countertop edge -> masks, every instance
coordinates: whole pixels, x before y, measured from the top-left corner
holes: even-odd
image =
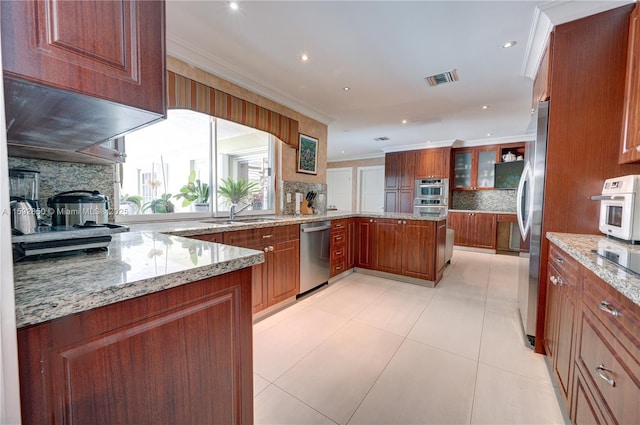
[[[598,242],[603,240],[609,243],[624,245],[622,243],[608,239],[604,236],[598,235],[572,234],[553,232],[547,232],[546,238],[572,257],[582,265],[620,293],[636,305],[640,307],[640,277],[636,276],[605,260],[592,253],[591,249],[597,249]],[[577,248],[576,242],[591,245],[590,249],[584,248]]]

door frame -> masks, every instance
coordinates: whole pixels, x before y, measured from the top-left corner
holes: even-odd
[[[383,170],[383,179],[384,175],[385,165],[376,165],[374,166],[367,166],[357,167],[357,178],[356,211],[360,213],[361,209],[362,184],[361,172],[367,170]],[[384,201],[384,186],[381,189],[383,196],[383,203]]]

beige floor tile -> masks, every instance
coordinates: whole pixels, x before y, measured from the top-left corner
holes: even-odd
[[[351,322],[342,328],[275,382],[276,385],[338,423],[344,424],[354,412],[397,349],[402,341],[402,337],[359,323]]]
[[[254,385],[254,397],[255,397],[271,384],[270,382],[258,375],[254,373],[254,381],[253,379]]]
[[[353,320],[405,337],[414,325],[420,315],[431,300],[435,292],[430,290],[428,298],[423,292],[418,296],[409,291],[396,290],[395,287],[384,292],[383,296],[373,302],[356,316]]]
[[[477,362],[415,342],[406,340],[393,358],[349,422],[351,424],[456,424],[469,423],[471,412]]]
[[[565,424],[564,419],[555,394],[552,385],[534,380],[484,364],[479,364],[471,423],[476,424]]]
[[[310,302],[309,305],[314,307],[337,315],[351,320],[354,317],[391,287],[391,284],[384,280],[378,278],[356,273],[350,280],[335,291],[329,293]]]
[[[543,382],[550,383],[550,378],[543,356],[535,353],[525,345],[522,327],[517,310],[513,310],[511,314],[507,315],[487,310],[485,316],[480,354],[480,362],[493,366],[533,379]]]
[[[482,325],[484,313],[484,301],[474,299],[465,295],[445,294],[438,292],[431,301],[417,321],[407,337],[412,340],[418,341],[474,360],[478,360],[482,330]]]
[[[254,335],[262,332],[268,329],[291,316],[297,314],[301,310],[305,309],[309,305],[301,303],[296,303],[285,308],[261,320],[253,325],[253,331]]]
[[[286,371],[308,354],[346,323],[346,319],[324,311],[309,306],[295,312],[264,331],[254,334],[254,371],[269,381],[273,382]]]
[[[254,421],[256,425],[265,424],[293,424],[297,425],[306,424],[335,424],[334,422],[290,395],[273,385],[271,385],[255,398],[254,407]]]

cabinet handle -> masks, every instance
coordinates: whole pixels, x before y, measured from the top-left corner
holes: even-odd
[[[558,279],[554,276],[550,276],[550,281],[555,285],[557,285],[558,281]]]
[[[373,219],[370,219],[370,223],[373,223]]]
[[[262,250],[266,253],[270,250],[268,249],[270,248],[266,247]]]
[[[402,220],[398,220],[398,224],[402,224]]]
[[[611,387],[615,387],[615,380],[608,375],[607,372],[611,372],[610,370],[606,369],[603,363],[602,363],[596,367],[595,370],[601,378],[607,382]]]
[[[273,252],[274,251],[274,247],[273,246],[269,246],[268,248],[269,252]]]
[[[621,315],[620,314],[616,309],[611,306],[611,304],[606,301],[601,301],[598,306],[599,309],[612,315],[615,317],[619,317]]]
[[[342,266],[338,266],[337,265],[336,270],[341,270],[342,268]]]
[[[342,255],[343,251],[339,250],[341,251],[336,251],[335,254],[337,256]]]
[[[335,238],[338,242],[338,240],[342,240],[344,238],[341,236],[336,236]]]
[[[340,228],[344,227],[344,224],[338,224],[337,223],[336,228]]]
[[[558,257],[557,257],[553,260],[557,263],[562,265],[563,263],[564,265],[564,260],[562,258]]]
[[[403,220],[403,224],[407,224],[407,221],[405,220]]]
[[[273,234],[269,234],[267,235],[263,235],[262,238],[265,239],[272,238],[273,236]]]

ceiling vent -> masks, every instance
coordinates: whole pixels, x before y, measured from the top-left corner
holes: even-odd
[[[376,141],[386,141],[390,140],[389,137],[388,137],[382,136],[384,137],[379,137],[373,139]]]
[[[457,71],[454,68],[454,70],[426,77],[425,76],[425,80],[431,87],[436,86],[442,84],[458,81]]]

